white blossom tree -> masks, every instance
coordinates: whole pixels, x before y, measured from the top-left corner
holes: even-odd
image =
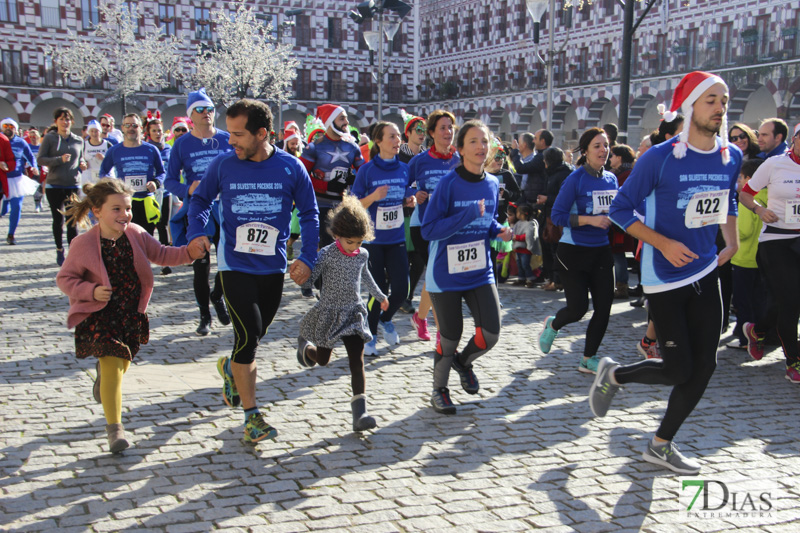
[[[53,57],[54,62],[66,78],[82,82],[90,79],[107,76],[122,101],[122,111],[126,113],[126,99],[144,87],[155,87],[163,85],[170,75],[180,76],[181,57],[179,51],[179,42],[176,37],[164,35],[161,28],[147,32],[140,31],[139,24],[140,15],[137,3],[127,3],[123,0],[106,0],[99,5],[100,21],[89,38],[83,38],[71,33],[67,37],[68,44],[56,47],[49,47],[44,51]]]
[[[211,16],[219,39],[213,44],[198,47],[196,69],[194,80],[197,87],[204,86],[211,99],[227,105],[245,97],[283,102],[288,98],[299,62],[291,56],[291,46],[279,43],[273,36],[274,29],[270,22],[257,19],[254,9],[247,6],[243,0],[238,0],[230,3],[230,15],[223,10],[213,10]]]

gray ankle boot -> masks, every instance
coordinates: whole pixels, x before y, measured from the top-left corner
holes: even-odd
[[[354,396],[351,401],[351,406],[353,417],[353,431],[358,432],[374,429],[377,425],[376,420],[367,414],[366,409],[366,396],[362,394]]]
[[[124,429],[122,423],[117,423],[113,424],[108,424],[106,428],[109,446],[111,453],[116,454],[121,452],[130,446],[129,442],[125,439]]]

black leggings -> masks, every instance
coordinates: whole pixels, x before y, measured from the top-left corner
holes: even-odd
[[[452,291],[437,293],[429,293],[438,319],[438,330],[441,336],[440,343],[434,358],[434,388],[442,388],[447,386],[450,367],[463,331],[462,299],[465,301],[472,315],[475,326],[475,334],[471,337],[463,351],[458,356],[459,363],[467,367],[494,346],[498,339],[501,326],[500,305],[496,285],[489,284],[465,291]]]
[[[349,366],[351,373],[351,383],[354,396],[365,393],[364,346],[364,342],[363,338],[357,335],[343,336],[341,339],[344,345],[348,355]],[[329,363],[332,351],[332,348],[316,347],[311,349],[311,358],[321,366],[325,366]]]
[[[631,365],[621,366],[615,370],[616,381],[621,384],[633,383],[673,385],[665,414],[656,436],[665,440],[671,440],[702,397],[716,366],[716,357],[722,322],[722,304],[717,271],[715,270],[700,280],[689,285],[664,292],[648,294],[649,307],[655,326],[662,359],[648,359]]]
[[[146,201],[133,198],[132,201],[132,221],[136,224],[142,227],[152,236],[156,227],[155,224],[148,222],[146,211],[144,205]]]
[[[231,271],[219,272],[221,284],[233,325],[235,338],[231,361],[240,364],[251,364],[255,359],[255,354],[261,337],[265,335],[279,307],[281,301],[284,279],[284,273],[260,275]]]
[[[774,311],[768,313],[765,321],[759,320],[755,327],[756,332],[763,335],[773,326],[777,326],[777,332],[781,342],[787,365],[791,365],[800,361],[800,355],[798,347],[798,321],[800,317],[800,256],[791,247],[800,237],[790,239],[780,239],[760,242],[758,248],[758,264],[769,289],[769,293],[774,299]]]
[[[581,320],[588,310],[590,293],[594,311],[587,328],[584,351],[584,357],[591,357],[596,354],[608,326],[614,291],[613,257],[610,250],[610,246],[590,247],[559,243],[555,257],[555,268],[559,271],[565,294],[567,306],[558,311],[551,325],[553,329],[558,330],[567,325]]]
[[[422,257],[424,264],[427,264],[429,256],[429,242],[422,237],[421,228],[420,226],[410,226],[409,231],[412,242],[416,252]]]
[[[63,226],[65,221],[65,217],[62,213],[71,206],[69,199],[71,195],[78,193],[78,188],[45,188],[45,194],[49,204],[53,221],[52,228],[55,244],[58,249],[63,249]],[[77,227],[71,224],[67,226],[67,239],[69,244],[77,235]]]
[[[163,245],[171,245],[171,239],[169,233],[169,221],[172,216],[172,195],[163,195],[161,206],[160,205],[161,216],[159,221],[156,225],[156,229],[158,230],[159,242]]]
[[[197,303],[200,309],[201,314],[210,314],[209,306],[210,300],[217,301],[222,297],[223,290],[220,281],[220,274],[219,270],[215,276],[213,291],[209,287],[209,278],[211,269],[210,252],[206,252],[205,257],[201,259],[195,260],[192,264],[194,273],[193,282],[194,291]],[[216,231],[213,237],[213,242],[218,248],[220,229],[217,225]]]
[[[363,245],[369,253],[369,270],[378,286],[384,294],[388,294],[389,306],[386,311],[381,312],[380,305],[372,296],[369,300],[368,324],[372,335],[376,336],[379,319],[384,322],[390,321],[396,312],[408,296],[409,273],[407,256],[404,242],[390,245],[372,244]],[[389,283],[386,279],[388,273]]]

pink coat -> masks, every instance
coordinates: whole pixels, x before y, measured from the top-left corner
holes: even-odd
[[[95,301],[93,294],[97,286],[111,286],[110,281],[101,255],[100,228],[96,224],[92,229],[74,239],[70,245],[69,253],[56,278],[57,286],[69,297],[70,305],[67,320],[67,328],[72,328],[83,321],[91,314],[104,308],[108,302]],[[130,223],[125,233],[132,247],[134,258],[134,266],[141,284],[141,294],[137,311],[145,313],[153,291],[154,279],[150,262],[165,266],[173,266],[193,262],[185,246],[179,248],[162,245],[139,225]]]

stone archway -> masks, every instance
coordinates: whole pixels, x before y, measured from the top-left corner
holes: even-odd
[[[0,98],[0,119],[8,117],[14,120],[19,123],[19,116],[17,111],[14,107],[12,103],[1,97]]]
[[[740,121],[747,125],[756,129],[758,128],[762,120],[766,118],[777,117],[777,105],[771,92],[766,87],[762,85],[750,93],[744,108],[740,116]]]
[[[115,118],[115,126],[118,130],[121,123],[123,117],[122,104],[120,100],[112,100],[100,104],[97,118],[105,114],[109,114]],[[144,110],[140,103],[130,100],[126,100],[126,113],[136,113],[142,116],[146,114],[146,110]]]
[[[73,131],[77,132],[81,132],[86,122],[83,114],[77,105],[71,102],[62,98],[50,98],[42,100],[36,104],[31,114],[30,124],[40,129],[45,129],[54,123],[53,113],[57,108],[64,107],[71,110],[74,116]]]
[[[553,124],[551,132],[554,134],[554,146],[560,146],[562,149],[577,146],[577,141],[579,137],[578,126],[578,118],[577,113],[571,102],[567,101],[562,101],[553,106]]]
[[[610,123],[616,124],[619,119],[615,106],[608,98],[601,97],[594,100],[590,105],[588,111],[588,116],[586,122],[586,127],[601,127],[605,124]]]
[[[796,124],[800,122],[800,88],[792,95],[787,112],[787,121],[791,129]]]
[[[506,128],[510,130],[510,121],[506,110],[502,107],[495,107],[490,113],[487,125],[490,131],[501,137],[501,128],[503,125],[504,120],[506,122]]]
[[[519,133],[527,132],[534,133],[543,128],[543,122],[541,113],[538,108],[538,104],[530,104],[523,107],[520,111],[520,127],[522,128]]]
[[[647,94],[643,94],[635,98],[629,109],[628,144],[632,146],[638,146],[643,136],[648,134],[658,127],[661,118],[657,108],[658,102],[654,95]]]

